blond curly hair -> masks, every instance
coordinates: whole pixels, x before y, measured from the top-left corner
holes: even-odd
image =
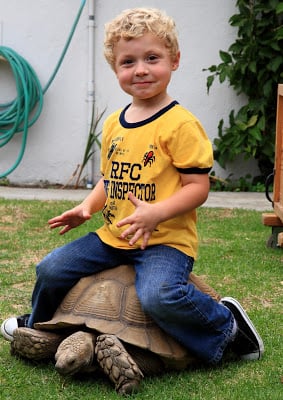
[[[160,10],[153,8],[136,8],[124,10],[121,14],[105,25],[104,55],[107,61],[114,70],[115,63],[114,46],[121,38],[128,40],[140,37],[146,33],[152,33],[162,40],[164,40],[165,45],[168,49],[170,55],[173,61],[178,54],[179,48],[176,26],[173,19]]]

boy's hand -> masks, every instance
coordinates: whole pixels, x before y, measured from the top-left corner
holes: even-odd
[[[82,224],[87,220],[88,220],[92,217],[91,216],[88,211],[87,211],[83,208],[79,206],[77,206],[72,209],[65,212],[59,216],[53,218],[48,221],[48,223],[51,229],[52,229],[63,226],[63,230],[62,228],[59,233],[61,234],[61,235],[78,226]]]
[[[131,246],[135,244],[140,238],[143,238],[141,249],[145,249],[147,245],[152,232],[154,231],[160,220],[157,209],[154,204],[150,204],[145,202],[138,199],[129,191],[128,198],[136,208],[134,212],[130,216],[125,218],[117,223],[117,227],[121,227],[127,225],[131,225],[121,234],[121,238],[126,240],[130,235],[129,245]]]

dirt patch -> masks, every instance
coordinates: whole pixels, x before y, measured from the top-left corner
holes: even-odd
[[[0,220],[1,230],[10,231],[15,231],[18,229],[18,225],[23,223],[28,217],[27,213],[23,211],[22,207],[8,205],[10,206],[1,205],[0,208]]]

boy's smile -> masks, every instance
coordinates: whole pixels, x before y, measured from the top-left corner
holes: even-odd
[[[167,95],[167,87],[170,81],[172,71],[177,70],[179,63],[179,52],[174,61],[171,57],[167,48],[162,40],[150,33],[147,33],[140,37],[128,40],[121,38],[114,47],[115,61],[115,72],[121,87],[124,91],[133,97],[133,103],[156,98],[161,98]]]

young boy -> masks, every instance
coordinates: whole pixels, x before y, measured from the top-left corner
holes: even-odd
[[[219,304],[187,283],[188,275],[192,270],[197,251],[196,208],[206,201],[209,191],[209,172],[213,164],[212,147],[199,121],[168,95],[167,88],[172,74],[179,66],[180,54],[174,21],[159,10],[139,8],[125,11],[106,26],[105,55],[117,78],[122,89],[133,98],[129,105],[109,116],[104,125],[102,141],[101,164],[102,177],[88,197],[81,204],[48,221],[51,228],[62,227],[60,234],[65,233],[90,219],[93,214],[102,210],[105,224],[95,232],[89,234],[53,251],[42,260],[37,267],[37,279],[32,298],[32,313],[18,318],[10,318],[2,323],[2,333],[8,339],[13,340],[13,330],[19,326],[33,327],[34,323],[48,320],[71,287],[82,277],[123,264],[133,264],[136,272],[136,290],[143,308],[162,328],[205,362],[215,364],[220,361],[226,348],[232,348],[242,359],[260,359],[263,353],[263,343],[252,323],[238,302],[231,298],[224,298]]]

